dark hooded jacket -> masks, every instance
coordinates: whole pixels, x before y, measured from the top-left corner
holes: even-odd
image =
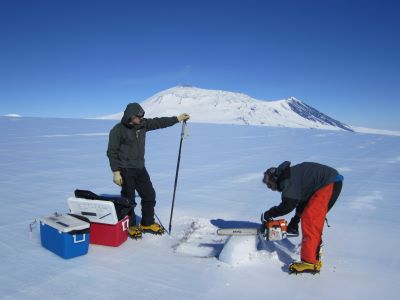
[[[168,127],[178,123],[177,117],[167,117],[143,119],[140,125],[132,125],[128,123],[131,117],[140,115],[144,113],[142,107],[137,103],[131,103],[127,105],[120,123],[116,124],[111,130],[109,136],[109,140],[107,152],[111,169],[114,173],[122,168],[132,168],[143,169],[145,164],[145,144],[146,132],[149,131]]]
[[[267,216],[274,218],[280,216],[286,215],[294,209],[296,208],[296,214],[301,213],[311,197],[316,191],[325,186],[336,181],[340,181],[344,179],[334,168],[324,165],[312,162],[304,162],[291,167],[289,162],[285,162],[278,167],[278,171],[281,168],[278,180],[278,189],[282,194],[282,202],[277,206],[273,207],[266,212]]]

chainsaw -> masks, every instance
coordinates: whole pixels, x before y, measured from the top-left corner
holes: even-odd
[[[222,228],[217,230],[217,235],[232,236],[243,236],[260,235],[264,239],[271,241],[278,241],[288,237],[295,237],[299,234],[291,234],[287,233],[287,221],[284,219],[278,219],[276,220],[271,220],[265,221],[265,229],[263,232],[258,228]]]

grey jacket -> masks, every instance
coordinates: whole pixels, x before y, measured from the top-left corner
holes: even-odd
[[[273,207],[266,212],[269,216],[273,218],[287,214],[297,207],[304,208],[311,196],[319,189],[338,180],[343,180],[343,177],[334,168],[324,165],[312,162],[304,162],[297,165],[290,167],[283,171],[282,178],[279,182],[279,190],[282,194],[282,202],[277,206]]]
[[[129,119],[133,117],[145,112],[138,103],[131,103],[127,105],[120,123],[116,124],[111,130],[109,136],[109,140],[107,152],[111,169],[114,173],[122,168],[132,168],[143,169],[145,165],[145,146],[146,132],[149,131],[168,127],[178,123],[177,117],[167,117],[143,119],[140,125],[133,125],[129,124]]]

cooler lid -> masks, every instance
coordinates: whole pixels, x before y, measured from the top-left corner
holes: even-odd
[[[66,214],[62,214],[60,215],[56,215],[58,216],[53,215],[41,218],[41,222],[54,228],[60,231],[65,233],[76,230],[82,230],[86,229],[90,227],[90,223],[81,220],[72,216]]]
[[[119,220],[115,208],[114,203],[110,201],[85,199],[79,198],[71,197],[67,199],[69,208],[71,213],[84,216],[92,222],[106,224],[117,224]]]

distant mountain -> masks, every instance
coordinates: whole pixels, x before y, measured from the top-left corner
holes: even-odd
[[[167,116],[176,115],[185,112],[191,114],[191,122],[246,125],[272,126],[277,127],[309,128],[320,129],[353,131],[351,127],[332,118],[320,112],[314,108],[299,100],[293,97],[284,100],[270,101],[263,101],[252,98],[245,94],[216,90],[210,90],[187,86],[178,86],[160,92],[149,98],[141,103],[146,112],[146,117]],[[123,112],[99,118],[103,119],[121,119]]]
[[[7,114],[2,116],[6,117],[17,118],[23,117],[21,115],[17,114]]]

